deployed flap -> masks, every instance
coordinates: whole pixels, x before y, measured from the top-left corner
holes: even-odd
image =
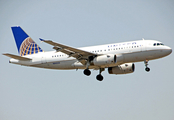
[[[85,57],[86,58],[87,57],[96,55],[96,54],[86,51],[71,47],[58,43],[54,42],[50,40],[46,40],[40,39],[42,41],[49,44],[55,46],[52,48],[58,51],[62,52],[70,56],[71,57],[75,57],[76,59],[80,59]]]
[[[22,61],[31,60],[33,59],[28,58],[15,55],[6,53],[7,54],[2,54],[4,55],[18,60],[24,60]]]

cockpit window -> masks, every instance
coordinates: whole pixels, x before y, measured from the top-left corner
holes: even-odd
[[[161,45],[164,46],[164,44],[162,43],[154,43],[153,46],[157,46]]]

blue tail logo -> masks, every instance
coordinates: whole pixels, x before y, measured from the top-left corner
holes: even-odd
[[[15,39],[18,51],[21,57],[22,56],[29,55],[38,53],[39,52],[43,52],[43,51],[32,39],[32,38],[27,35],[21,27],[17,26],[15,27],[11,27],[12,29],[13,34]]]

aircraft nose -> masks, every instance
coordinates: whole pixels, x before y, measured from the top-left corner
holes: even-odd
[[[165,51],[167,54],[168,55],[172,53],[172,49],[171,48],[167,46],[165,50]]]

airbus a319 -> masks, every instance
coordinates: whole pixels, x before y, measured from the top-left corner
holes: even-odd
[[[34,42],[30,36],[26,34],[20,26],[14,26],[16,27],[11,27],[17,47],[19,55],[15,55],[7,53],[2,54],[12,58],[8,61],[11,63],[26,66],[43,68],[50,69],[58,69],[62,70],[77,69],[84,69],[84,74],[88,77],[91,73],[90,69],[99,70],[99,74],[96,77],[97,80],[102,81],[104,77],[100,74],[107,68],[109,74],[122,74],[133,73],[135,69],[134,63],[144,61],[145,65],[145,69],[148,73],[151,70],[148,66],[148,61],[161,58],[171,54],[172,50],[171,48],[163,44],[162,42],[154,40],[140,40],[124,42],[120,43],[116,43],[101,45],[85,47],[77,48],[72,47],[48,40],[40,39],[41,41],[53,46],[54,51],[49,51],[47,52],[42,49]]]

